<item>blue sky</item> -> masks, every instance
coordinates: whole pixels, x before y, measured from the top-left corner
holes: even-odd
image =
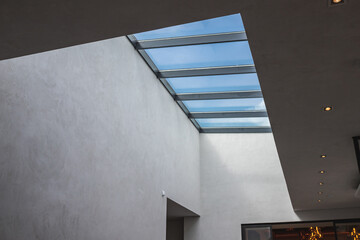
[[[253,61],[249,46],[247,41],[242,41],[240,42],[236,42],[220,43],[173,47],[149,49],[146,51],[153,61],[159,70],[179,69],[188,68],[213,67],[220,66],[245,65],[253,64]]]
[[[197,35],[211,34],[231,32],[244,31],[244,26],[240,14],[234,14],[227,16],[201,21],[180,25],[164,28],[161,29],[134,34],[138,40],[148,40],[153,39],[175,37],[179,37]]]
[[[190,112],[208,112],[231,111],[246,111],[265,110],[265,104],[263,98],[244,98],[242,99],[230,99],[208,100],[199,100],[183,101],[183,102]]]
[[[251,127],[255,127],[253,126],[260,127],[270,127],[270,123],[267,117],[258,117],[256,118],[225,118],[205,119],[197,119],[197,121],[201,127]]]
[[[238,91],[261,90],[260,87],[257,75],[255,72],[250,74],[242,74],[222,75],[206,76],[190,77],[168,78],[167,80],[170,84],[173,89],[178,93],[190,93],[213,92]]]

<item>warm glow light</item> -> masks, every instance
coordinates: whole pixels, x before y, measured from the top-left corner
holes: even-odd
[[[325,184],[322,182],[319,183],[320,187],[321,186]]]
[[[318,202],[320,203],[321,201],[319,198]]]
[[[320,191],[319,190],[318,194],[321,195],[324,193]]]
[[[342,0],[332,0],[332,2],[336,4],[342,2]]]
[[[321,155],[321,158],[326,158],[326,155]]]
[[[323,239],[323,238],[320,228],[319,229],[316,225],[315,229],[314,227],[310,227],[310,233],[308,239],[309,240],[318,240]],[[319,198],[318,202],[320,203],[321,201]]]
[[[359,240],[360,238],[360,233],[357,233],[356,229],[354,228],[353,228],[351,233],[351,237],[353,237],[353,240]]]
[[[327,172],[323,170],[322,170],[318,172],[321,174],[323,174]]]
[[[328,106],[324,108],[324,111],[331,111],[332,109],[332,107],[330,106]]]

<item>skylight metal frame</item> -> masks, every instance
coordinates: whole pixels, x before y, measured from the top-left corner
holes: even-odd
[[[187,93],[177,94],[166,79],[167,78],[184,77],[205,76],[218,75],[239,74],[256,73],[255,65],[241,65],[217,67],[196,68],[169,70],[159,70],[145,50],[155,48],[183,46],[206,44],[231,42],[240,41],[247,41],[246,33],[244,32],[238,32],[214,34],[167,38],[151,40],[137,40],[134,35],[128,35],[127,37],[134,47],[139,53],[163,85],[192,123],[198,129],[200,133],[268,133],[272,131],[270,127],[227,127],[215,128],[211,127],[201,128],[195,119],[208,118],[231,118],[268,117],[266,110],[252,111],[214,112],[190,112],[182,101],[193,100],[233,99],[262,98],[263,96],[261,91],[249,91],[215,92],[193,93]]]
[[[245,118],[264,117],[268,117],[267,112],[265,111],[229,111],[227,112],[192,112],[187,115],[189,116],[187,117],[196,119],[195,118],[199,119],[204,118]]]
[[[175,100],[178,101],[199,100],[205,100],[226,99],[231,99],[252,98],[262,98],[263,96],[261,91],[242,91],[222,92],[215,92],[207,93],[209,92],[201,93],[188,93],[176,94],[175,96]]]
[[[244,31],[240,32],[236,32],[216,34],[201,35],[182,37],[165,38],[161,39],[149,40],[140,40],[136,42],[135,47],[138,50],[143,49],[160,48],[167,47],[184,46],[204,44],[217,43],[221,43],[239,41],[247,41],[246,33]]]
[[[272,131],[271,127],[232,127],[218,128],[214,128],[210,127],[208,128],[202,128],[199,130],[201,134],[202,133],[271,133]]]
[[[163,78],[187,77],[201,76],[218,75],[242,74],[251,73],[256,73],[255,65],[236,65],[234,66],[213,67],[201,68],[182,69],[172,70],[164,70],[156,72],[155,73],[158,77]],[[146,55],[147,55],[145,51],[143,50],[138,51],[144,51]],[[150,58],[149,55],[148,58]]]

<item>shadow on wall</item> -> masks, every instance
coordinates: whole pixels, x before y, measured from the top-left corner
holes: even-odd
[[[244,223],[258,221],[268,221],[299,220],[293,210],[280,163],[272,134],[266,133],[264,134],[229,134],[207,135],[202,135],[201,166],[202,202],[204,206],[204,211],[214,211],[211,209],[217,209],[224,217],[227,215],[237,222]]]
[[[167,208],[166,215],[167,219],[166,224],[166,240],[182,240],[187,239],[185,235],[190,233],[188,232],[193,229],[197,219],[199,218],[199,214],[196,213],[178,203],[174,201],[167,197]]]
[[[266,134],[201,134],[200,139],[201,153],[201,199],[202,205],[200,221],[193,226],[199,228],[190,240],[237,239],[241,239],[241,224],[248,223],[253,223],[287,221],[297,221],[298,219],[292,208],[289,196],[272,134],[264,133]]]

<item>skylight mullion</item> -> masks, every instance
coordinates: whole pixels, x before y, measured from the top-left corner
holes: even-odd
[[[261,91],[239,91],[235,92],[223,92],[203,93],[194,93],[176,94],[175,96],[175,100],[185,101],[192,100],[203,100],[224,99],[231,99],[252,98],[262,98],[263,96]]]
[[[138,51],[145,61],[156,75],[157,75],[159,71],[157,67],[150,57],[146,52],[145,50],[138,50]]]
[[[236,32],[228,33],[214,34],[182,37],[159,39],[150,40],[136,41],[135,45],[136,49],[144,49],[157,48],[168,47],[183,46],[203,44],[220,43],[238,41],[246,41],[247,39],[246,33],[244,32]]]
[[[188,109],[182,101],[177,101],[177,103],[186,115],[189,117],[190,113]],[[191,118],[189,118],[189,119],[198,130],[200,131],[200,126],[196,120],[197,119]]]
[[[158,72],[158,76],[162,78],[186,77],[197,76],[218,75],[237,74],[256,73],[255,65],[237,65],[235,66],[214,67],[202,68],[181,69],[173,70],[163,70]]]
[[[229,127],[227,128],[201,128],[200,131],[202,133],[271,133],[272,131],[271,127],[255,127],[237,128]]]
[[[175,100],[176,92],[173,88],[172,88],[170,84],[166,79],[162,78],[158,78],[168,91],[173,97]]]
[[[268,116],[266,111],[233,111],[231,112],[191,112],[188,114],[189,118],[247,118],[262,117],[266,117]]]
[[[200,126],[196,120],[197,119],[190,119],[190,120],[193,124],[199,131],[200,132],[201,131],[201,127]]]

